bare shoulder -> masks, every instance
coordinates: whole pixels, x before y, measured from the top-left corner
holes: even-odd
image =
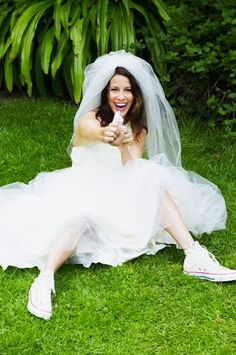
[[[147,132],[146,129],[143,128],[141,132],[140,133],[140,138],[144,140],[145,140],[147,136]]]
[[[137,138],[135,132],[133,132],[133,137],[134,137],[133,141],[131,145],[130,151],[133,157],[136,158],[141,158],[143,154],[144,150],[147,133],[145,129],[141,129],[143,130],[138,134],[138,136]]]
[[[147,131],[143,128],[141,132],[138,135],[138,137],[134,138],[134,142],[140,145],[146,144],[145,143],[147,135]],[[134,131],[134,136],[136,136],[135,132]]]

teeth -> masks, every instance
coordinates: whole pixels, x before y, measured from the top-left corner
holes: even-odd
[[[116,104],[116,106],[121,107],[123,107],[127,105],[125,104]]]

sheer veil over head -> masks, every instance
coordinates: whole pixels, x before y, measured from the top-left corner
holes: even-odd
[[[144,104],[147,120],[148,129],[147,144],[146,142],[149,159],[157,154],[164,153],[171,163],[177,166],[181,166],[181,150],[179,132],[175,117],[172,109],[165,97],[163,89],[150,64],[138,57],[121,49],[120,51],[110,53],[97,58],[95,62],[87,66],[85,70],[85,74],[83,86],[83,98],[79,108],[74,118],[74,130],[76,130],[80,118],[88,112],[93,110],[99,107],[101,102],[101,93],[114,74],[116,67],[124,67],[134,76],[142,92],[144,100]]]

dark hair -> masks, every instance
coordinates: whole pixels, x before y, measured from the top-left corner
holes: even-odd
[[[127,77],[129,80],[131,85],[131,89],[134,99],[131,107],[126,116],[124,120],[124,124],[130,122],[131,128],[135,134],[135,137],[137,140],[141,132],[144,128],[148,132],[143,97],[142,92],[134,76],[126,69],[122,67],[116,67],[114,75],[118,74]],[[101,104],[96,113],[96,117],[100,122],[102,127],[109,125],[112,121],[114,114],[110,107],[108,103],[108,92],[110,84],[110,80],[103,90],[101,94]]]

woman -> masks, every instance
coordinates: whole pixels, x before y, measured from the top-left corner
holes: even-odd
[[[41,173],[27,186],[19,183],[2,187],[0,191],[1,224],[0,263],[5,268],[9,265],[20,267],[30,267],[37,266],[41,271],[31,287],[29,293],[28,309],[32,314],[48,320],[52,314],[51,293],[55,292],[54,283],[54,274],[64,262],[81,263],[86,267],[98,262],[115,266],[143,254],[154,254],[170,243],[178,245],[185,252],[184,272],[211,281],[231,281],[236,279],[236,271],[222,267],[208,251],[193,239],[189,231],[196,235],[225,227],[226,214],[224,200],[216,186],[194,173],[189,174],[181,168],[180,157],[180,143],[178,130],[173,112],[165,98],[162,88],[150,65],[141,59],[123,51],[117,51],[101,57],[86,69],[83,90],[83,99],[74,120],[75,130],[71,144],[72,167],[51,173]],[[150,160],[142,160],[145,143]],[[14,225],[11,223],[14,215]]]

